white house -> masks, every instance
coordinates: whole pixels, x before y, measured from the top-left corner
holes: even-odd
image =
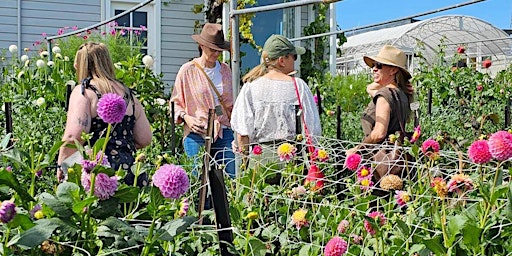
[[[0,7],[0,50],[6,49],[12,44],[17,44],[20,57],[24,47],[32,48],[35,41],[40,41],[44,32],[49,36],[55,36],[59,28],[70,27],[85,28],[106,20],[144,1],[145,0],[0,0]],[[165,74],[163,78],[168,88],[172,86],[176,75],[181,65],[192,58],[198,55],[197,45],[190,36],[194,33],[195,22],[204,22],[204,14],[191,12],[195,4],[204,4],[205,0],[155,0],[130,15],[117,20],[120,26],[137,29],[142,25],[147,28],[147,34],[143,33],[147,40],[147,47],[143,50],[155,58],[154,72]],[[268,36],[275,33],[282,34],[290,38],[303,37],[303,28],[316,19],[311,5],[258,13],[253,20],[254,25],[252,31],[257,44],[262,45]],[[259,63],[259,56],[257,51],[247,46],[241,46],[246,55],[242,60],[242,72]],[[282,0],[259,0],[258,5],[267,5],[286,2]],[[228,15],[224,15],[224,23],[228,24]],[[224,4],[226,13],[230,2]],[[300,43],[305,46],[305,41]]]

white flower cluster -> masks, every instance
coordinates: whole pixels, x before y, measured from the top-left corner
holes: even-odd
[[[152,69],[151,68],[153,67],[154,61],[153,57],[149,55],[145,55],[142,59],[143,64],[147,67],[146,68]]]

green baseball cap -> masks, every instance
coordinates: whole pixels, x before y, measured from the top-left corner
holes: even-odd
[[[285,37],[281,35],[273,34],[266,41],[263,48],[263,51],[267,52],[270,59],[275,59],[281,56],[285,56],[291,54],[301,55],[305,53],[305,47],[295,46]]]

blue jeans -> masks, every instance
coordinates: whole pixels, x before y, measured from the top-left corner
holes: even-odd
[[[219,138],[212,144],[211,149],[211,154],[215,159],[217,164],[225,166],[225,171],[231,178],[235,178],[235,156],[232,150],[232,142],[234,138],[232,129],[227,128],[223,128],[223,138]],[[203,138],[199,134],[195,133],[190,133],[184,140],[184,149],[187,156],[192,157],[196,157],[199,153],[201,147],[204,147],[205,142]],[[196,163],[193,174],[197,176],[197,169],[198,167]],[[197,159],[193,162],[197,163]]]

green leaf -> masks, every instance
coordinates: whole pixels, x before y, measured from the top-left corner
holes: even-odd
[[[253,256],[265,256],[267,250],[265,245],[262,241],[257,238],[253,237],[250,237],[249,240],[249,249]]]
[[[451,216],[447,218],[448,225],[447,223],[447,225],[448,241],[445,241],[447,245],[447,246],[451,246],[455,240],[457,233],[458,235],[465,225],[468,218],[462,215],[454,215],[456,216]]]
[[[509,183],[509,189],[507,195],[508,193],[508,200],[506,208],[506,215],[509,220],[512,221],[512,183]]]
[[[48,193],[45,192],[39,195],[40,200],[55,212],[58,216],[66,218],[71,216],[73,215],[73,211],[72,211],[70,206],[68,206],[63,202],[57,199],[52,195]]]
[[[396,223],[399,229],[402,233],[405,236],[403,237],[408,237],[410,234],[410,230],[406,223],[403,221],[399,219],[398,220],[397,218]]]
[[[151,186],[150,195],[150,201],[147,206],[148,213],[152,216],[156,216],[158,212],[158,207],[163,204],[165,199],[164,198],[161,194],[160,189],[154,186]]]
[[[311,249],[311,245],[309,244],[305,244],[307,245],[303,245],[299,251],[299,256],[307,256],[311,255],[310,253]]]
[[[499,185],[501,186],[497,186],[495,191],[491,198],[491,199],[490,203],[493,205],[495,204],[498,198],[506,197],[505,196],[506,194],[509,189],[507,185]]]
[[[445,255],[446,253],[446,248],[442,245],[441,240],[439,235],[431,239],[427,239],[423,241],[423,244],[425,244],[429,250],[430,250],[437,255]]]
[[[55,221],[55,219],[42,219],[37,222],[37,225],[18,235],[12,238],[12,239],[8,244],[8,246],[17,245],[23,249],[29,249],[39,245],[50,237],[56,228],[59,227],[58,221]]]
[[[21,227],[24,231],[25,230],[29,229],[35,225],[32,221],[28,215],[24,214],[17,213],[11,222],[8,223],[8,226],[11,228]]]
[[[192,224],[197,221],[197,217],[186,216],[185,217],[171,221],[167,223],[159,229],[161,230],[162,232],[158,238],[158,240],[171,241],[172,241],[175,236],[180,234],[185,231]]]
[[[93,208],[91,213],[93,217],[100,219],[105,219],[114,215],[116,212],[118,208],[119,203],[119,199],[114,197],[112,197],[106,200],[99,200],[97,206]]]
[[[23,201],[25,203],[29,202],[30,201],[35,201],[34,198],[27,193],[27,189],[21,186],[18,181],[14,176],[13,173],[5,170],[1,171],[0,172],[0,185],[5,185],[16,191],[17,193]]]
[[[470,223],[469,223],[462,229],[463,239],[463,248],[465,247],[470,250],[476,251],[480,248],[481,244],[480,241],[480,237],[482,230],[482,229]]]
[[[70,182],[65,182],[58,185],[56,195],[58,199],[62,202],[71,204],[75,202],[75,200],[79,200],[79,194],[80,188],[77,184]]]
[[[6,149],[11,138],[11,133],[8,134],[4,137],[0,143],[0,149]]]
[[[128,186],[124,184],[123,183],[113,196],[119,199],[119,203],[128,203],[136,201],[138,197],[140,190],[138,187]]]
[[[97,199],[97,198],[93,196],[94,197],[89,197],[83,200],[77,202],[73,204],[72,208],[73,212],[77,214],[81,214],[84,212],[84,208],[87,207],[88,207],[94,203]]]

